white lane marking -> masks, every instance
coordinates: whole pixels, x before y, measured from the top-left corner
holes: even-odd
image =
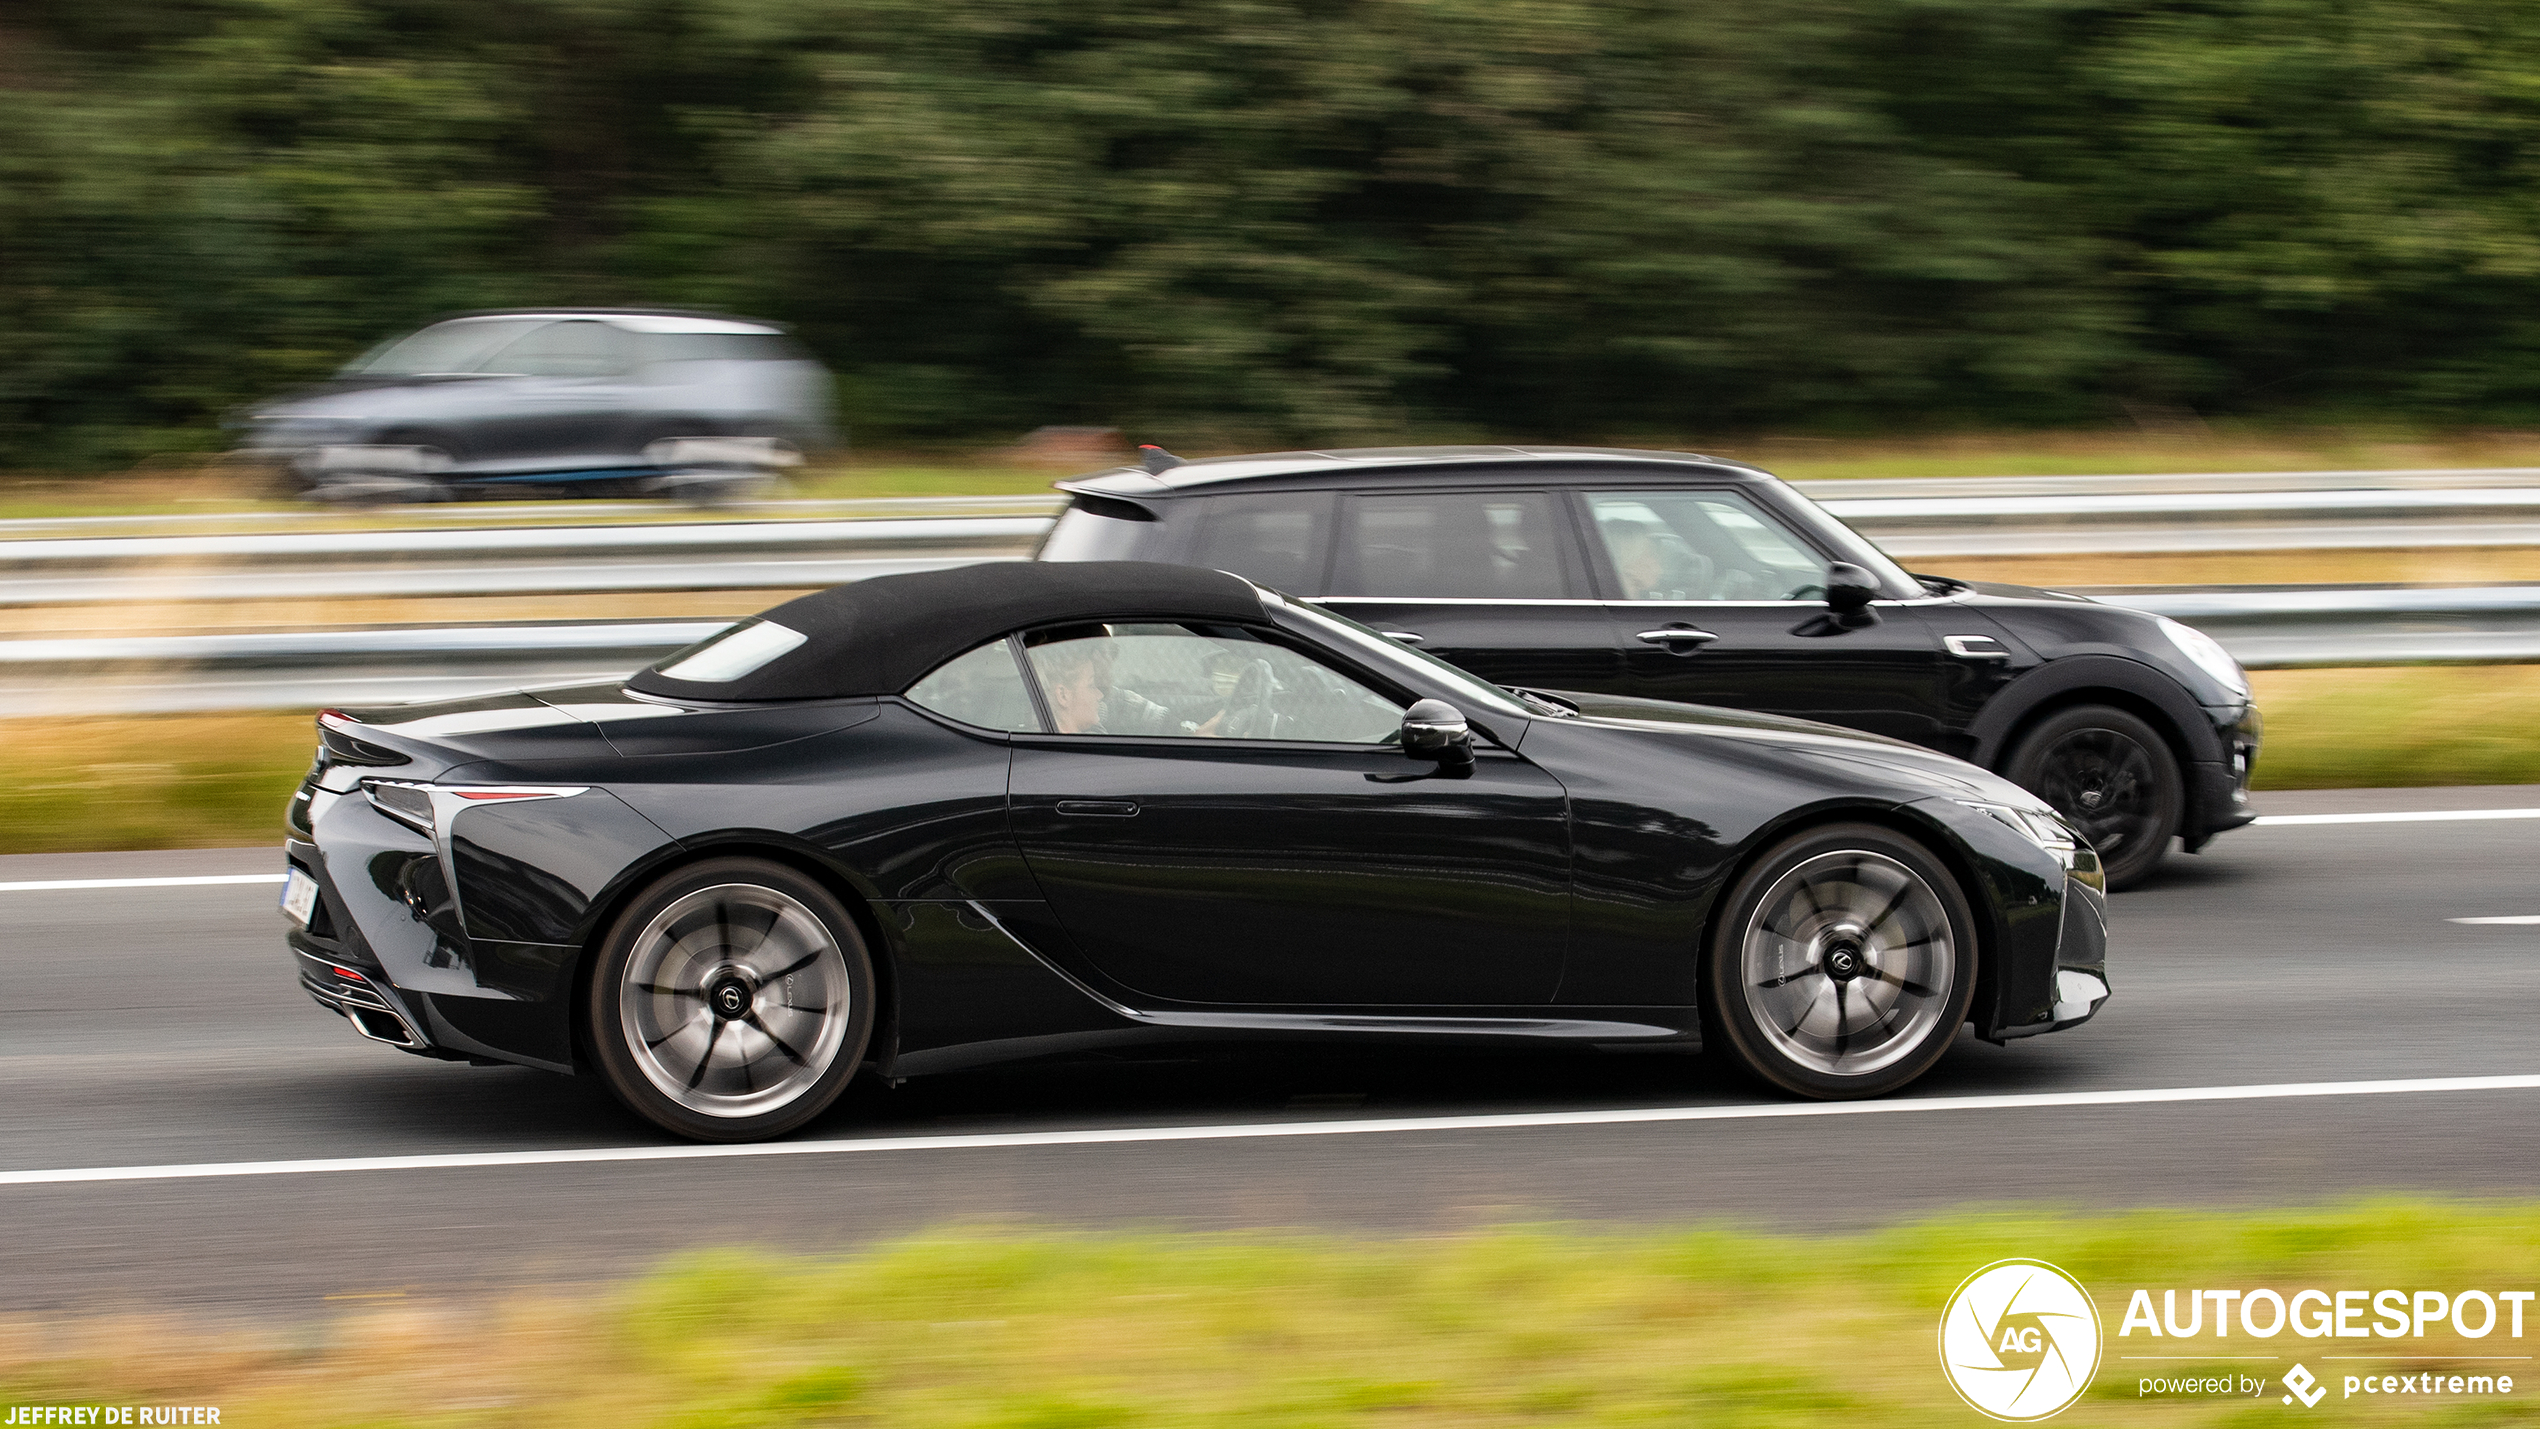
[[[2510,916],[2462,917],[2451,918],[2446,920],[2457,924],[2474,925],[2531,925],[2540,924],[2540,915],[2512,915]]]
[[[2254,823],[2264,826],[2392,823],[2479,820],[2540,819],[2540,808],[2455,810],[2261,816]]]
[[[46,891],[142,888],[250,884],[278,884],[286,881],[286,872],[269,873],[129,878],[79,879],[0,882],[0,893]]]
[[[2540,1090],[2540,1075],[2489,1076],[1889,1099],[1881,1101],[1746,1104],[1583,1111],[839,1139],[730,1145],[679,1145],[33,1170],[0,1172],[0,1186],[388,1171],[410,1171],[899,1152],[1321,1137],[1387,1133],[1545,1128],[1861,1116],[1935,1112],[2051,1109],[2390,1094]]]

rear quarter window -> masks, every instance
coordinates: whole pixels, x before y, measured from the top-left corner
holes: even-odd
[[[1323,595],[1329,560],[1335,498],[1331,493],[1279,493],[1242,496],[1222,496],[1205,501],[1194,551],[1186,558],[1188,565],[1227,571],[1270,588],[1301,596]]]

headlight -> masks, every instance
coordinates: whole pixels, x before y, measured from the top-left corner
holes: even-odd
[[[2050,810],[2030,809],[1995,803],[1961,799],[1956,801],[1969,808],[1985,813],[2023,836],[2040,848],[2067,859],[2078,846],[2078,837],[2060,816]]]
[[[2155,616],[2156,623],[2180,653],[2199,668],[2244,699],[2250,697],[2251,689],[2244,671],[2224,647],[2204,632],[2166,617]]]

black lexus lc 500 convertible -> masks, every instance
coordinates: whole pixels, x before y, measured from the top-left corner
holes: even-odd
[[[633,1110],[684,1136],[732,1141],[784,1133],[820,1113],[862,1067],[895,1078],[1006,1059],[1226,1038],[1371,1038],[1708,1047],[1774,1087],[1813,1098],[1884,1094],[1928,1069],[1964,1026],[1995,1042],[2077,1025],[2106,999],[2103,877],[2095,854],[2039,797],[1961,761],[1897,741],[1793,719],[1622,698],[1500,688],[1349,621],[1223,573],[1146,563],[998,564],[864,581],[780,605],[622,682],[319,716],[321,750],[289,812],[287,934],[306,990],[365,1035],[423,1055],[595,1073]]]

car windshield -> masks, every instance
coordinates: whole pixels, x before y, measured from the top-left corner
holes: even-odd
[[[342,370],[345,376],[421,376],[474,373],[490,355],[540,325],[543,320],[462,319],[434,325],[370,352]]]
[[[1785,488],[1793,514],[1836,551],[1850,553],[1847,558],[1871,571],[1887,590],[1912,592],[1921,589],[1920,582],[1868,538],[1845,524],[1796,490]]]
[[[1542,712],[1528,708],[1510,693],[1444,661],[1405,646],[1364,625],[1315,606],[1286,598],[1266,589],[1262,591],[1263,603],[1283,606],[1337,644],[1399,675],[1444,685],[1473,712],[1485,711],[1511,717],[1542,718]]]

